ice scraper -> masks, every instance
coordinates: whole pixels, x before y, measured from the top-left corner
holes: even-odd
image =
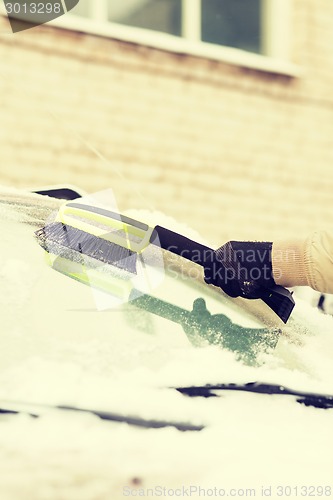
[[[291,292],[275,283],[271,276],[260,279],[251,276],[251,269],[247,268],[246,257],[243,261],[238,258],[241,250],[244,254],[255,248],[253,256],[254,262],[263,267],[263,262],[267,263],[271,244],[256,242],[246,242],[242,247],[240,242],[230,242],[215,250],[164,227],[157,225],[153,227],[129,217],[101,207],[86,204],[77,200],[67,202],[62,205],[55,220],[36,232],[37,241],[48,253],[70,261],[80,262],[83,258],[92,267],[102,265],[103,268],[110,266],[132,275],[136,275],[138,262],[148,249],[153,246],[161,248],[194,263],[203,269],[204,278],[207,285],[219,287],[231,297],[241,297],[251,299],[262,299],[286,324],[295,304]],[[70,265],[65,273],[81,281],[89,281],[86,278],[71,272]],[[99,287],[104,287],[102,279]]]

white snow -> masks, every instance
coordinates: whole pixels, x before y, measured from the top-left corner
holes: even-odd
[[[289,337],[282,336],[274,353],[262,355],[261,366],[248,366],[236,360],[235,355],[216,346],[193,347],[178,325],[154,317],[155,332],[150,332],[146,317],[142,315],[142,329],[120,310],[97,311],[90,288],[54,271],[46,265],[43,251],[33,238],[34,225],[20,223],[25,210],[0,205],[0,228],[1,232],[0,263],[1,294],[0,407],[5,401],[71,405],[123,413],[146,418],[181,421],[207,425],[203,431],[182,433],[172,428],[152,430],[141,429],[124,424],[106,422],[88,414],[47,411],[38,420],[24,415],[0,417],[0,499],[69,500],[121,499],[145,494],[147,498],[167,497],[191,490],[190,498],[201,498],[215,489],[240,489],[255,488],[256,497],[262,497],[261,487],[272,487],[270,498],[279,498],[277,487],[332,487],[333,439],[333,411],[305,407],[295,402],[294,398],[229,392],[216,399],[187,398],[167,387],[207,383],[260,381],[281,384],[300,390],[333,393],[333,319],[298,300]],[[166,224],[177,230],[177,223],[167,220]],[[240,491],[238,497],[247,495]]]

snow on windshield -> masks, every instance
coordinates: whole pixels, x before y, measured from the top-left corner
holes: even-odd
[[[123,424],[111,424],[87,415],[48,414],[38,421],[26,416],[4,419],[0,424],[2,470],[0,488],[12,498],[123,498],[123,487],[165,485],[169,487],[199,483],[203,488],[219,484],[241,487],[276,484],[282,477],[285,485],[305,483],[307,470],[310,483],[319,485],[331,478],[332,446],[332,414],[328,411],[302,407],[289,399],[282,400],[266,396],[230,393],[226,398],[190,399],[168,389],[176,386],[211,383],[260,381],[285,385],[295,389],[333,393],[333,350],[332,319],[300,301],[297,305],[288,335],[282,335],[275,350],[263,353],[255,367],[245,363],[232,352],[215,345],[194,346],[174,322],[159,321],[153,330],[148,314],[124,314],[123,308],[98,311],[90,288],[55,271],[46,265],[43,251],[32,236],[36,228],[31,214],[27,217],[24,210],[7,205],[0,207],[1,250],[0,271],[2,292],[1,309],[0,400],[95,408],[159,419],[170,419],[207,424],[207,429],[197,434],[182,434],[173,429],[143,431]],[[325,458],[320,457],[325,442]],[[172,296],[172,282],[168,294]],[[22,473],[28,462],[30,467]]]

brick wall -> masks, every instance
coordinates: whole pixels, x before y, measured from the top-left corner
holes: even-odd
[[[273,238],[283,235],[303,234],[315,228],[333,224],[332,198],[333,188],[333,97],[333,3],[329,0],[295,0],[293,24],[293,60],[304,73],[297,79],[189,56],[179,55],[120,41],[45,26],[17,34],[0,36],[0,96],[1,114],[0,137],[0,184],[22,187],[66,182],[75,184],[91,192],[112,187],[121,207],[153,208],[175,217],[217,243],[229,238]]]

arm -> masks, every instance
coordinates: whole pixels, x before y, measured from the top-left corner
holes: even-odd
[[[287,321],[295,304],[290,293],[285,287],[308,285],[317,290],[324,293],[333,293],[333,232],[323,231],[314,233],[304,240],[289,240],[272,242],[230,241],[226,243],[214,252],[214,259],[205,268],[205,282],[219,287],[226,293],[232,297],[242,297],[248,299],[261,299],[278,314],[283,321]]]
[[[274,242],[272,248],[272,258],[273,276],[276,283],[287,287],[307,285],[318,291],[325,293],[333,293],[333,231],[319,231],[312,234],[304,240],[286,240]]]

